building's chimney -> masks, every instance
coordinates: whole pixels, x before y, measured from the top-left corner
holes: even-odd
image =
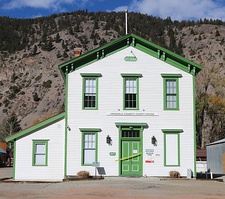
[[[75,58],[81,55],[82,53],[82,49],[80,48],[75,48],[74,51],[74,56]]]

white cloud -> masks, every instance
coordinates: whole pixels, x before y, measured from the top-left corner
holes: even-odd
[[[35,8],[52,9],[56,11],[58,10],[62,10],[63,5],[68,4],[68,5],[72,5],[81,7],[85,5],[86,5],[89,0],[12,0],[7,3],[6,3],[1,7],[4,9],[6,9],[11,10],[11,9],[27,7]]]
[[[172,20],[182,20],[189,19],[194,20],[202,18],[208,18],[217,19],[217,18],[225,20],[225,5],[223,1],[215,0],[132,0],[131,4],[128,6],[128,10],[131,11],[138,12],[155,16],[158,16],[162,18],[166,18],[170,16]]]
[[[121,6],[119,7],[118,7],[113,11],[117,12],[121,12],[127,10],[128,10],[128,6]]]

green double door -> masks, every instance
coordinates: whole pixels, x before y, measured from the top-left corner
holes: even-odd
[[[140,131],[138,130],[122,130],[121,143],[121,175],[124,176],[142,176],[142,149],[141,144]]]

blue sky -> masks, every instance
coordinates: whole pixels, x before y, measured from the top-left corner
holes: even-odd
[[[69,12],[79,10],[85,10],[97,12],[98,11],[123,11],[127,9],[129,12],[132,11],[155,16],[163,18],[170,16],[172,20],[195,20],[207,18],[218,19],[225,21],[225,0],[0,0],[0,16],[8,16],[12,18],[32,18],[42,16],[48,16],[52,14],[63,12]]]

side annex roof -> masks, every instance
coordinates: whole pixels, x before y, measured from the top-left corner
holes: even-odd
[[[144,52],[169,64],[195,76],[203,67],[189,60],[170,51],[157,45],[142,38],[134,34],[129,34],[122,37],[97,48],[82,55],[66,62],[59,65],[59,69],[62,75],[64,80],[66,75],[67,74],[92,63],[111,55],[112,54],[128,47],[131,46]]]
[[[24,130],[20,132],[16,133],[15,134],[11,136],[6,138],[6,142],[15,141],[17,139],[19,139],[35,132],[40,129],[45,128],[45,127],[57,122],[58,121],[62,120],[65,116],[65,113],[61,113],[61,114],[55,116],[40,123]]]

